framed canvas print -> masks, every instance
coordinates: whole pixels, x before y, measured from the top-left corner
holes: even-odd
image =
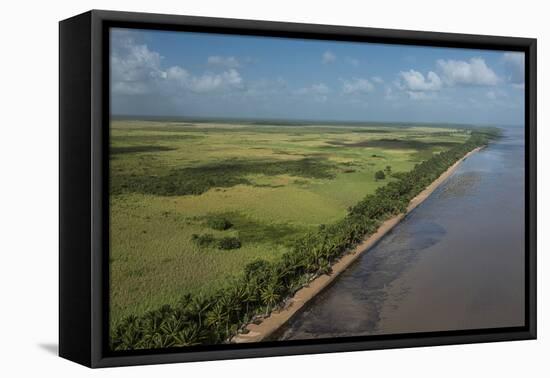
[[[60,22],[60,356],[91,367],[144,364],[528,339],[536,338],[536,184],[536,40],[532,39],[101,11],[92,11]]]

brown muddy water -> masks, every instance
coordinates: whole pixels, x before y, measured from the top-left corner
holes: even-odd
[[[456,172],[375,246],[364,254],[337,279],[334,284],[309,302],[305,309],[289,321],[277,334],[279,340],[292,340],[352,336],[520,326],[524,325],[525,244],[524,215],[524,134],[522,128],[506,128],[502,138],[464,161]]]

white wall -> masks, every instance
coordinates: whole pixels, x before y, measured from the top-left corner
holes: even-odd
[[[533,341],[337,354],[126,368],[91,371],[54,356],[53,351],[57,342],[57,108],[57,21],[93,8],[331,24],[534,37],[539,38],[539,193],[549,189],[546,163],[550,162],[549,143],[545,105],[548,101],[548,59],[550,28],[544,1],[496,1],[464,0],[452,2],[419,0],[385,1],[307,1],[291,0],[264,1],[226,0],[127,1],[85,0],[69,2],[25,1],[3,1],[0,27],[1,67],[0,94],[2,98],[0,125],[0,164],[2,175],[0,186],[0,217],[2,224],[0,235],[0,375],[7,377],[50,375],[60,377],[99,376],[158,377],[235,376],[242,377],[321,376],[486,377],[542,376],[549,373],[550,330],[543,317],[548,315],[548,301],[543,301],[542,295],[548,293],[550,272],[540,273],[547,263],[545,253],[549,249],[548,224],[539,217],[539,341]],[[541,195],[539,201],[539,213],[549,213],[549,201]]]

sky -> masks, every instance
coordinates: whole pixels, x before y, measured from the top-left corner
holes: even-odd
[[[206,117],[346,121],[429,122],[504,125],[522,125],[524,118],[524,54],[515,52],[312,40],[113,28],[111,32],[110,68],[111,76],[111,111],[113,115]]]

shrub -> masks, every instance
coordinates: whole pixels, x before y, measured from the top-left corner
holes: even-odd
[[[207,220],[207,226],[215,230],[219,230],[221,231],[226,230],[232,227],[233,225],[230,221],[225,218],[221,217],[212,217]]]
[[[218,242],[218,248],[226,250],[235,249],[237,249],[241,247],[241,243],[239,239],[235,237],[223,237],[225,238],[221,238]]]
[[[204,234],[200,235],[196,234],[193,234],[192,237],[193,242],[200,247],[207,247],[212,245],[215,241],[216,240],[212,234]]]
[[[378,180],[383,180],[385,179],[385,175],[384,171],[380,170],[375,173],[375,179]]]

